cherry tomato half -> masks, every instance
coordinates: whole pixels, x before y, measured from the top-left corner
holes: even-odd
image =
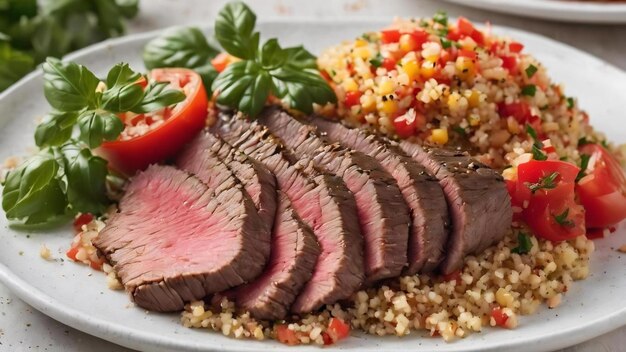
[[[149,79],[161,82],[168,82],[177,81],[186,94],[186,99],[175,106],[162,124],[140,136],[124,140],[119,139],[115,141],[103,143],[95,152],[107,159],[111,168],[127,175],[131,175],[138,170],[144,169],[149,165],[164,160],[173,156],[204,127],[207,115],[208,103],[207,96],[200,76],[192,70],[181,68],[163,68],[151,70]]]
[[[585,176],[579,181],[576,187],[576,191],[580,201],[586,210],[586,223],[588,228],[604,228],[617,224],[626,218],[626,178],[621,167],[608,151],[601,146],[596,144],[585,144],[580,149],[580,153],[585,154],[590,156],[588,169]]]

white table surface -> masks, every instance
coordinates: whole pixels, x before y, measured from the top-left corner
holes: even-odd
[[[556,23],[508,16],[460,7],[438,1],[424,0],[312,0],[275,0],[263,1],[257,0],[249,2],[261,19],[290,16],[322,18],[369,17],[392,17],[398,15],[421,17],[429,16],[439,9],[444,9],[452,16],[462,15],[476,21],[490,21],[494,24],[510,26],[541,34],[561,41],[589,52],[626,71],[626,26],[604,26]],[[81,351],[100,352],[124,352],[129,350],[83,333],[55,321],[22,302],[5,287],[0,284],[0,352],[26,351],[77,352]],[[129,33],[147,31],[174,25],[212,23],[216,13],[226,1],[204,0],[141,0],[141,13],[129,26]],[[626,327],[615,331],[579,345],[567,349],[562,352],[626,351]]]

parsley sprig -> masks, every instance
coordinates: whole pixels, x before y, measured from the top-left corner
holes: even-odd
[[[511,249],[511,252],[514,253],[521,254],[525,254],[529,253],[532,248],[533,245],[531,239],[529,235],[521,231],[519,231],[517,236],[518,240],[518,246]]]
[[[137,82],[142,76],[134,71],[126,64],[117,64],[108,73],[104,87],[99,79],[84,66],[71,62],[62,62],[56,59],[49,59],[43,64],[45,97],[54,110],[47,115],[35,130],[35,141],[41,150],[7,174],[2,195],[2,205],[8,219],[28,225],[43,225],[55,223],[57,219],[80,212],[102,214],[110,202],[106,192],[106,182],[111,176],[107,167],[107,161],[93,154],[91,150],[104,142],[117,139],[124,127],[117,113],[132,111],[138,113],[155,111],[184,100],[185,96],[181,91],[166,89],[168,82],[152,82],[144,89]]]
[[[560,174],[555,171],[548,175],[539,179],[537,183],[527,183],[527,187],[530,189],[533,194],[542,189],[547,190],[556,188],[556,182],[557,178]]]
[[[213,48],[197,28],[180,28],[165,33],[160,37],[148,43],[144,51],[144,61],[147,67],[184,67],[196,70],[203,78],[206,88],[217,93],[217,103],[237,109],[253,117],[259,114],[271,94],[291,108],[310,114],[313,109],[313,104],[323,104],[336,102],[336,95],[318,71],[315,57],[301,46],[283,48],[274,37],[261,45],[259,32],[255,31],[256,16],[244,2],[233,2],[226,5],[218,14],[215,24],[215,37],[220,45],[228,54],[241,60],[231,64],[218,75],[209,62],[219,51]]]
[[[537,134],[533,127],[529,124],[527,124],[526,127],[526,131],[528,135],[530,135],[533,140],[532,150],[533,158],[536,160],[540,161],[547,160],[547,156],[545,152],[543,150],[543,142],[539,139]]]

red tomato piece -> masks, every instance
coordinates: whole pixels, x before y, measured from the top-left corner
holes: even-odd
[[[459,284],[461,280],[461,271],[459,270],[457,270],[449,274],[443,275],[443,280],[447,282],[454,281],[456,281],[457,284]]]
[[[332,345],[334,342],[330,336],[327,332],[322,332],[322,336],[324,345]]]
[[[417,112],[414,113],[408,112],[404,114],[397,117],[393,120],[394,127],[396,132],[400,138],[407,138],[414,135],[416,131],[418,126],[421,126],[421,124],[425,123],[425,117],[421,113]]]
[[[484,36],[482,32],[476,29],[470,35],[470,36],[477,44],[481,46],[485,44]]]
[[[496,326],[505,327],[508,319],[509,318],[507,314],[503,312],[502,308],[498,307],[494,307],[491,312],[491,317],[493,317],[496,324]]]
[[[76,261],[76,255],[78,252],[78,247],[73,245],[66,253],[66,256],[70,259],[74,261]]]
[[[511,42],[509,45],[509,51],[513,53],[519,53],[523,50],[524,46],[524,45],[518,42]]]
[[[454,28],[450,28],[446,37],[450,40],[457,41],[460,39],[461,39],[461,34],[458,27],[452,27]]]
[[[349,336],[350,334],[350,326],[342,320],[338,318],[331,318],[327,331],[328,334],[334,342],[336,342]]]
[[[608,151],[601,146],[596,144],[585,144],[580,149],[580,153],[585,154],[590,156],[588,169],[585,176],[579,181],[576,187],[576,191],[580,200],[586,211],[586,219],[587,227],[592,228],[603,228],[615,225],[626,218],[626,177],[620,165]]]
[[[574,187],[575,181],[579,168],[572,164],[556,160],[538,161],[532,160],[518,166],[517,184],[511,196],[513,204],[522,208],[521,218],[531,229],[535,235],[553,241],[561,241],[577,237],[585,233],[585,209],[575,201]]]
[[[280,342],[291,346],[300,344],[300,341],[294,330],[289,329],[287,325],[281,324],[276,326],[277,340]]]
[[[82,226],[87,224],[93,221],[94,217],[92,214],[88,213],[83,213],[76,217],[73,223],[73,227],[76,233],[78,233],[82,231]]]
[[[418,50],[422,48],[422,45],[428,41],[429,34],[426,31],[418,29],[409,34],[411,34],[411,35],[414,39]]]
[[[362,94],[360,91],[351,91],[346,93],[344,101],[344,105],[348,108],[352,107],[352,106],[360,104],[360,98]]]
[[[475,29],[473,25],[467,18],[463,17],[459,17],[457,22],[457,26],[459,31],[461,35],[468,36],[469,36],[473,33]]]
[[[501,55],[500,58],[503,62],[502,67],[506,69],[512,74],[513,74],[518,71],[517,70],[517,59],[513,56]]]
[[[472,59],[476,59],[477,55],[477,54],[475,51],[471,50],[460,49],[458,53],[459,58],[460,57],[464,57]]]
[[[498,103],[498,112],[501,118],[506,118],[510,116],[515,118],[520,124],[524,124],[528,122],[532,117],[531,109],[528,103],[521,101],[523,102],[516,102],[507,104],[503,103]]]
[[[180,68],[163,68],[150,71],[150,79],[161,82],[178,81],[187,93],[186,99],[178,104],[162,124],[140,136],[126,140],[120,140],[104,143],[95,152],[109,161],[109,167],[127,175],[131,175],[151,164],[159,162],[173,156],[205,126],[208,106],[208,99],[200,76],[192,70]]]
[[[388,57],[386,58],[384,58],[382,62],[382,67],[384,67],[387,71],[391,71],[395,69],[396,69],[396,61],[394,58]]]
[[[401,34],[399,30],[395,30],[389,29],[391,30],[385,30],[381,31],[381,41],[383,44],[396,43],[399,41]]]

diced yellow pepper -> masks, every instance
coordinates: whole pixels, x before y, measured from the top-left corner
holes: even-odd
[[[431,138],[432,142],[442,145],[447,143],[448,141],[448,132],[446,128],[441,128],[437,129],[433,129],[431,133]]]
[[[478,91],[474,90],[472,90],[470,95],[467,97],[470,108],[473,108],[478,106],[480,102],[480,94]]]
[[[360,101],[364,113],[366,113],[373,112],[376,108],[376,101],[375,97],[371,94],[366,94],[361,96]]]
[[[380,83],[379,84],[379,94],[382,95],[386,95],[390,94],[394,91],[394,87],[393,83],[390,79],[384,78],[382,78]]]
[[[473,60],[467,57],[458,57],[455,64],[458,77],[464,80],[472,78],[475,74],[476,69]]]
[[[368,59],[370,58],[371,54],[369,47],[358,47],[353,50],[352,54],[355,58]]]
[[[397,103],[395,100],[387,99],[387,100],[382,102],[382,105],[380,109],[380,112],[384,113],[389,116],[390,116],[397,111],[398,107],[397,108]]]
[[[359,88],[358,84],[355,81],[355,80],[351,78],[346,78],[348,79],[345,79],[342,85],[343,85],[343,87],[347,92],[352,91],[357,91]]]
[[[357,39],[355,42],[355,47],[362,47],[366,46],[368,42],[362,39]]]
[[[414,60],[409,60],[411,61],[408,61],[402,65],[402,69],[407,75],[411,81],[417,80],[419,77],[419,67],[418,63]]]
[[[473,114],[469,116],[469,124],[474,127],[479,125],[481,121],[479,116],[475,114]]]
[[[434,76],[436,72],[436,66],[434,62],[427,61],[423,61],[420,70],[420,74],[423,79],[426,80],[430,79],[430,78],[434,77]]]

